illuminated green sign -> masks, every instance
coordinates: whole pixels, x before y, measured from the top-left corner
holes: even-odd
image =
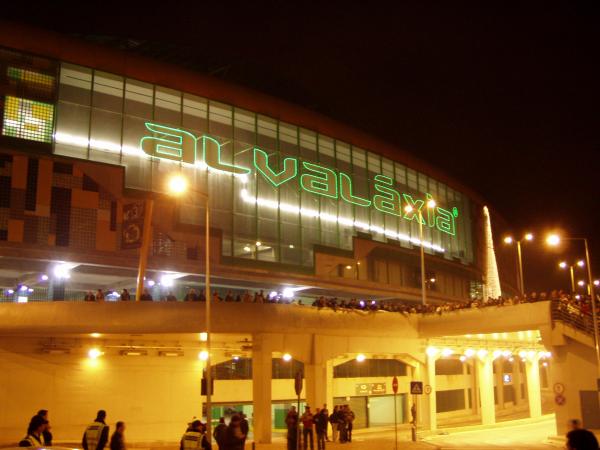
[[[243,175],[255,172],[277,188],[296,179],[302,189],[313,194],[340,200],[362,208],[374,208],[383,213],[402,218],[409,221],[418,221],[421,217],[422,224],[453,236],[457,233],[455,220],[459,215],[456,207],[450,211],[439,206],[432,208],[424,208],[426,199],[414,199],[410,194],[398,192],[391,178],[380,174],[375,176],[373,181],[372,198],[366,198],[356,195],[351,176],[343,172],[326,167],[313,162],[303,161],[293,157],[287,157],[283,160],[280,170],[275,169],[268,154],[260,148],[253,148],[253,168],[226,163],[221,160],[221,144],[215,139],[207,135],[196,136],[188,131],[148,122],[144,125],[153,134],[140,139],[140,147],[145,153],[153,157],[186,163],[194,165],[199,161],[204,162],[209,168],[234,175]]]

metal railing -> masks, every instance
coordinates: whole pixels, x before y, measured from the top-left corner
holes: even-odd
[[[592,312],[591,311],[584,311],[576,304],[559,300],[553,300],[551,303],[551,316],[553,322],[559,321],[587,334],[593,336],[594,332]]]

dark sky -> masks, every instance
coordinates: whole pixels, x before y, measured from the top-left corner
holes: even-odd
[[[530,230],[540,236],[549,229],[559,228],[569,235],[589,237],[597,275],[600,279],[600,191],[598,179],[600,166],[600,10],[598,2],[505,2],[473,2],[474,7],[461,7],[460,2],[445,2],[446,7],[425,6],[425,2],[411,2],[391,8],[364,1],[360,7],[347,2],[300,4],[280,2],[246,2],[242,6],[220,2],[196,2],[191,6],[177,6],[179,2],[153,9],[149,7],[95,8],[93,12],[66,8],[58,10],[52,3],[21,11],[15,2],[3,6],[3,16],[67,33],[105,35],[159,43],[174,54],[187,56],[188,63],[222,78],[295,102],[383,138],[445,170],[478,192],[506,218],[517,234]],[[582,244],[563,249],[564,254],[547,252],[540,240],[526,247],[524,255],[526,290],[568,286],[568,276],[555,268],[560,257],[583,258]],[[513,251],[498,247],[497,252]]]

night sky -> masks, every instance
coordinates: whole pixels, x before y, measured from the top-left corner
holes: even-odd
[[[445,2],[447,7],[425,7],[416,2],[392,8],[381,6],[358,7],[346,2],[292,6],[289,2],[255,3],[225,6],[222,2],[194,2],[195,6],[177,7],[178,1],[159,9],[96,7],[93,12],[57,8],[51,2],[23,11],[13,4],[3,6],[2,16],[66,33],[127,38],[164,49],[201,71],[297,103],[382,138],[444,170],[479,193],[511,224],[516,235],[530,231],[541,237],[549,229],[561,229],[570,235],[590,238],[596,278],[600,278],[600,172],[600,69],[600,8],[598,2],[545,2],[515,2],[511,9],[506,1],[493,6],[461,8],[457,2]],[[549,253],[539,240],[524,248],[526,291],[568,287],[568,274],[557,269],[559,258],[583,258],[583,245],[574,245]],[[515,251],[502,245],[496,252]]]

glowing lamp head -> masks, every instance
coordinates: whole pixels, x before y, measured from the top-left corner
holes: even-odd
[[[559,236],[555,234],[550,234],[546,239],[546,243],[551,246],[555,246],[559,245],[560,241],[560,237]]]
[[[438,353],[438,349],[436,347],[430,346],[431,347],[427,347],[426,352],[427,355],[430,356],[434,356]]]
[[[88,357],[91,359],[96,359],[100,357],[103,353],[100,349],[96,348],[91,348],[88,352]]]
[[[594,280],[593,282],[594,286],[600,286],[600,280]]]
[[[508,236],[504,238],[504,243],[507,244],[511,244],[513,242],[513,238],[510,236]]]
[[[580,260],[576,262],[577,266],[582,267],[584,267],[585,263],[583,260]]]
[[[448,348],[444,348],[441,352],[441,354],[443,357],[447,357],[451,356],[454,352],[452,349]]]
[[[356,361],[359,362],[364,362],[366,360],[366,356],[363,354],[358,354],[356,357]]]
[[[470,349],[470,348],[466,350],[465,351],[464,353],[467,358],[474,356],[476,352],[475,351],[474,349]]]
[[[208,352],[205,350],[203,350],[199,352],[198,357],[201,361],[207,361],[209,356]]]
[[[286,362],[288,362],[292,360],[292,358],[291,354],[287,353],[284,353],[286,354],[283,354],[282,359]]]
[[[532,241],[533,239],[533,234],[531,233],[526,233],[524,237],[526,241]]]
[[[434,199],[429,199],[427,202],[427,207],[430,208],[434,208],[436,207],[436,203]]]
[[[180,195],[186,192],[188,188],[188,181],[183,175],[179,174],[175,174],[170,177],[168,181],[167,187],[169,192],[174,195]]]
[[[404,207],[404,211],[407,213],[409,213],[413,212],[413,207],[411,205],[407,205]]]
[[[563,261],[559,263],[559,267],[563,269],[567,268],[567,266],[568,266],[566,262]]]
[[[583,285],[584,287],[585,283],[583,280],[579,280],[577,284],[582,287]]]
[[[459,360],[462,362],[464,362],[468,359],[467,358],[465,355],[461,355],[459,358]]]

